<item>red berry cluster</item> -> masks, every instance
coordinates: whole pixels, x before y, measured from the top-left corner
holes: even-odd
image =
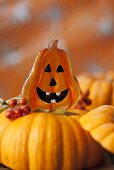
[[[19,99],[21,100],[12,99],[8,102],[8,106],[11,107],[7,110],[6,115],[6,117],[9,119],[16,119],[23,116],[27,115],[31,112],[31,108],[28,106],[27,105],[27,100],[24,98]]]

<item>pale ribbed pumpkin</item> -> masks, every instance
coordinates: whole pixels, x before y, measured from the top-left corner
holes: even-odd
[[[114,106],[103,105],[105,106],[101,106],[93,110],[92,110],[80,118],[80,122],[82,126],[85,130],[89,131],[92,137],[106,149],[111,152],[114,153]]]
[[[26,116],[17,119],[13,121],[8,120],[5,116],[6,111],[0,114],[0,162],[6,166],[12,169],[19,170],[44,170],[42,169],[49,170],[79,170],[90,167],[94,166],[101,160],[102,156],[102,149],[99,144],[94,141],[89,134],[89,133],[83,130],[78,121],[81,115],[85,113],[85,111],[75,110],[76,115],[69,115],[69,116],[52,113],[40,112],[33,112]]]
[[[32,109],[39,109],[48,110],[65,109],[70,107],[76,104],[79,98],[80,90],[78,82],[74,77],[73,73],[72,72],[71,65],[69,59],[66,54],[62,49],[58,49],[57,46],[58,40],[54,40],[48,47],[48,48],[44,49],[40,52],[39,53],[36,58],[31,71],[23,87],[22,91],[21,96],[27,99],[28,103]]]
[[[99,106],[104,105],[114,105],[114,72],[112,71],[110,71],[110,72],[102,74],[98,74],[94,75],[90,74],[84,74],[80,75],[77,77],[80,85],[80,87],[82,90],[83,91],[89,90],[89,97],[92,101],[91,105],[87,106],[85,106],[87,110],[90,110]]]

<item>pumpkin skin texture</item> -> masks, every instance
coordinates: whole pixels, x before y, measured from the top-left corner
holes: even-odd
[[[93,110],[92,110],[80,118],[80,122],[82,126],[85,130],[89,131],[92,137],[106,149],[114,154],[114,106],[113,106],[103,105],[105,106],[101,106]]]
[[[89,90],[89,97],[92,101],[92,104],[88,106],[85,106],[87,110],[91,110],[99,106],[104,105],[114,105],[114,80],[113,82],[114,78],[114,72],[106,72],[108,73],[92,75],[93,74],[83,74],[78,76],[77,78],[79,82],[81,90],[84,91]]]
[[[37,56],[34,63],[31,71],[27,80],[26,80],[22,90],[21,96],[27,99],[28,103],[32,109],[55,110],[60,109],[65,109],[70,107],[76,104],[79,98],[80,91],[78,81],[74,78],[71,67],[70,62],[68,58],[63,50],[57,48],[57,40],[54,40],[49,46],[49,48],[47,48],[41,51]],[[46,92],[50,94],[47,96]],[[59,97],[55,94],[58,93]]]
[[[26,116],[17,119],[13,121],[8,120],[5,116],[6,111],[1,113],[0,118],[0,148],[1,146],[0,155],[0,163],[2,163],[6,166],[12,169],[19,170],[29,170],[27,169],[34,170],[44,170],[42,169],[49,170],[80,170],[83,168],[95,166],[102,158],[102,149],[99,144],[94,141],[89,134],[89,133],[83,130],[78,121],[80,117],[80,113],[82,114],[86,111],[75,110],[79,115],[71,115],[71,116],[52,114],[54,113],[38,112],[40,113],[34,112]]]

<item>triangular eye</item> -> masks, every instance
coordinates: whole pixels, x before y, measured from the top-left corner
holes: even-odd
[[[50,64],[48,64],[45,69],[45,72],[51,72],[51,69]]]
[[[57,72],[57,73],[62,72],[64,72],[64,70],[62,66],[60,65],[58,65]]]

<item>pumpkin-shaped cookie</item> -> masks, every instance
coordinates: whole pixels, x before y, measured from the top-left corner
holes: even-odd
[[[57,40],[55,40],[45,49],[40,52],[39,53],[36,58],[31,71],[23,87],[22,91],[21,96],[27,99],[29,104],[32,109],[40,109],[49,110],[64,109],[68,108],[76,104],[79,98],[80,91],[78,82],[77,81],[74,77],[71,67],[70,62],[66,54],[62,49],[58,49],[57,46]]]
[[[111,152],[114,153],[114,106],[103,105],[105,106],[101,106],[93,110],[92,110],[83,116],[81,117],[80,122],[82,126],[85,130],[89,131],[92,137],[98,142],[106,149]]]
[[[15,120],[8,120],[5,115],[6,111],[0,114],[0,162],[6,166],[12,169],[19,170],[44,170],[42,169],[49,170],[79,170],[90,167],[94,166],[101,160],[102,156],[102,149],[99,144],[94,141],[89,134],[89,133],[83,130],[78,121],[81,115],[85,113],[85,111],[79,110],[72,111],[72,113],[70,109],[70,113],[67,113],[68,115],[58,113],[50,112],[52,113],[40,112],[32,112],[28,116],[21,117]]]

